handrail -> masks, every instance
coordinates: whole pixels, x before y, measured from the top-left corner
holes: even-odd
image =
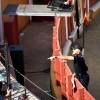
[[[54,60],[54,70],[56,77],[56,85],[60,85],[61,87],[61,91],[63,96],[69,100],[74,100],[72,99],[77,100],[85,100],[83,99],[90,100],[95,100],[89,93],[81,84],[75,77],[76,88],[77,86],[76,90],[77,89],[75,92],[72,86],[71,77],[72,79],[72,74],[71,70],[70,70],[68,65],[66,65],[68,64],[63,61],[65,60],[55,59]],[[61,50],[60,43],[58,43],[62,41],[59,41],[59,37],[60,39],[59,35],[60,37],[61,33],[60,34],[61,30],[62,29],[58,29],[61,27],[59,27],[61,19],[60,17],[55,17],[55,26],[53,28],[53,46],[52,44],[53,48],[53,55],[62,55]],[[63,28],[62,26],[61,28]],[[60,30],[60,32],[58,31]]]

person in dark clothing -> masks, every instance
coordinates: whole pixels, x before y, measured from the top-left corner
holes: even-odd
[[[73,75],[74,78],[76,76],[80,83],[87,89],[88,83],[89,85],[89,74],[87,73],[88,69],[87,64],[86,66],[85,61],[82,55],[82,49],[84,48],[78,45],[74,45],[76,46],[72,47],[72,55],[74,56],[63,56],[65,55],[59,56],[52,56],[47,59],[50,59],[51,61],[55,58],[57,58],[67,60],[73,60],[73,64],[75,72]]]

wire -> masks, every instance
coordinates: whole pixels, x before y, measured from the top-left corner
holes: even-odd
[[[51,95],[46,92],[34,83],[31,81],[26,77],[13,67],[11,64],[10,65],[9,63],[10,67],[14,68],[15,71],[17,72],[27,80],[36,87],[49,96],[56,100],[58,100],[58,99]],[[1,55],[0,55],[3,59],[4,60],[6,59]]]

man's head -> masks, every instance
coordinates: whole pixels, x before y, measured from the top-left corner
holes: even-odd
[[[76,55],[81,53],[83,48],[84,47],[78,46],[80,45],[76,45],[72,47],[72,52],[73,50],[72,55]]]

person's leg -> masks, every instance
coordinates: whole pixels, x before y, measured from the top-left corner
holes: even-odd
[[[80,83],[86,88],[87,91],[89,89],[87,88],[89,83],[89,79],[90,79],[88,74],[86,74],[88,73],[84,74],[83,73],[82,78],[79,79]]]

